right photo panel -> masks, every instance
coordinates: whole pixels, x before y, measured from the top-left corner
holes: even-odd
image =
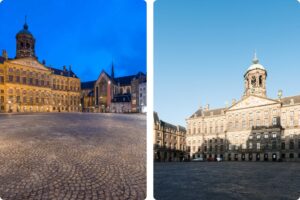
[[[153,135],[154,183],[154,195],[156,200],[230,200],[235,199],[239,200],[300,199],[300,81],[299,77],[300,71],[300,1],[248,0],[241,1],[231,0],[224,1],[218,0],[191,0],[187,1],[173,0],[157,0],[154,6],[154,116]]]

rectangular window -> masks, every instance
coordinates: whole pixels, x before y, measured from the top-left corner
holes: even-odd
[[[290,111],[290,126],[294,126],[294,111]]]
[[[16,98],[18,104],[19,102],[20,104],[20,96],[17,96],[17,100]]]
[[[264,116],[265,114],[265,118],[268,118],[268,111],[265,111]]]
[[[294,149],[294,141],[292,140],[290,140],[289,145],[289,149],[292,149],[290,150]]]
[[[249,126],[252,127],[253,127],[253,122],[252,118],[249,122]]]
[[[273,141],[272,144],[272,149],[275,150],[277,145],[276,141]]]
[[[257,150],[259,150],[261,148],[260,143],[257,143]]]
[[[20,76],[16,76],[16,82],[19,83],[20,83]]]
[[[281,145],[281,149],[284,150],[285,150],[285,142],[282,142]]]
[[[0,84],[3,84],[4,82],[4,76],[0,76]]]
[[[9,75],[9,82],[13,82],[13,76],[11,75]]]
[[[260,139],[261,137],[261,135],[259,134],[257,134],[257,139]]]
[[[23,98],[23,103],[27,103],[27,99],[25,95]]]
[[[25,84],[26,84],[26,77],[22,77],[22,83]]]
[[[32,85],[33,85],[33,79],[31,77],[29,80],[29,84]]]
[[[277,117],[273,117],[272,120],[272,124],[273,126],[277,125]]]
[[[267,132],[264,136],[265,139],[267,139],[269,135],[268,134]]]
[[[260,119],[257,119],[256,122],[256,126],[260,126]]]
[[[277,134],[276,133],[272,133],[272,137],[275,138],[277,137]]]

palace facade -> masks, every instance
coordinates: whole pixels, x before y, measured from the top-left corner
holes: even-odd
[[[161,161],[165,162],[166,161],[183,161],[187,157],[186,152],[186,130],[184,127],[180,126],[176,126],[166,122],[159,119],[158,115],[155,111],[154,114],[154,160],[159,162]]]
[[[240,101],[233,101],[231,106],[217,109],[211,109],[207,106],[198,110],[186,120],[187,124],[187,135],[186,144],[190,150],[190,155],[192,158],[201,157],[208,159],[223,158],[224,160],[249,161],[276,161],[280,160],[289,161],[300,161],[300,96],[282,97],[282,91],[278,91],[278,98],[274,99],[268,98],[266,87],[267,71],[259,62],[255,55],[253,62],[244,75],[244,93]]]
[[[70,66],[68,69],[65,65],[62,69],[57,69],[52,67],[46,66],[45,62],[39,62],[35,53],[35,39],[29,30],[27,23],[25,23],[23,29],[16,34],[16,58],[9,58],[7,53],[4,49],[0,58],[0,112],[50,112],[79,111],[81,110],[80,97],[80,80],[72,70]]]

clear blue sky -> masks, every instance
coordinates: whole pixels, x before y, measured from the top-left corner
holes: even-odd
[[[284,96],[300,95],[300,3],[296,0],[190,0],[186,1],[178,0],[158,0],[155,4],[155,41],[154,94],[154,109],[158,112],[161,119],[176,124],[185,125],[185,119],[191,115],[202,105],[210,104],[211,108],[224,107],[226,101],[231,102],[233,98],[240,99],[244,91],[243,76],[250,64],[256,49],[260,63],[264,65],[268,72],[267,83],[267,95],[271,98],[277,98],[277,90],[282,88]]]
[[[142,0],[94,0],[84,1],[62,0],[4,0],[0,5],[0,17],[1,21],[0,30],[0,50],[7,49],[9,57],[14,58],[16,45],[15,40],[15,35],[23,27],[25,15],[27,15],[27,20],[29,29],[36,39],[36,54],[39,60],[46,59],[46,64],[58,68],[71,65],[74,72],[84,81],[93,80],[97,78],[103,68],[110,73],[112,60],[114,61],[115,67],[115,75],[118,76],[135,74],[139,71],[146,72],[146,3]]]

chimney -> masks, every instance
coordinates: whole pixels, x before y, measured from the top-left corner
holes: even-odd
[[[6,50],[2,50],[2,57],[6,60],[8,60],[8,55]]]
[[[66,71],[66,66],[63,66],[63,71]]]
[[[42,64],[45,65],[46,65],[46,61],[44,60],[42,60]]]

